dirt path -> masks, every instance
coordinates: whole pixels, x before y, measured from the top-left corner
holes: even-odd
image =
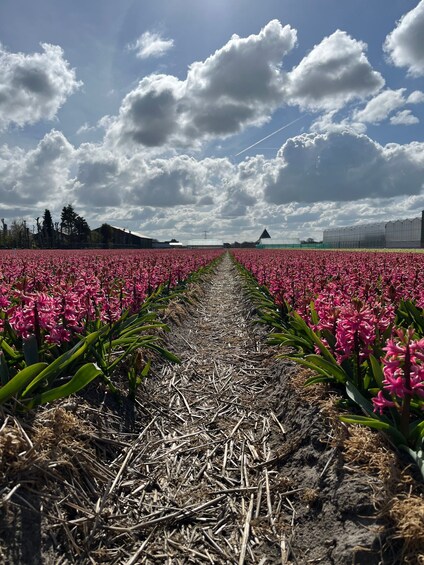
[[[133,527],[128,531],[128,514],[122,527],[117,519],[109,526],[110,533],[139,538],[138,546],[127,563],[215,563],[256,563],[355,563],[353,547],[371,544],[377,534],[364,530],[366,524],[355,517],[358,524],[340,519],[337,501],[329,502],[321,520],[320,490],[331,488],[331,496],[337,495],[337,457],[317,418],[317,409],[302,412],[282,398],[279,375],[290,370],[282,363],[276,363],[254,333],[247,312],[239,275],[226,256],[194,315],[172,332],[171,343],[183,362],[178,366],[165,366],[159,378],[147,383],[146,394],[163,408],[155,414],[132,449],[131,468],[138,470],[127,496],[128,510],[134,517]],[[354,495],[344,511],[348,514],[359,500]],[[372,503],[361,501],[361,510],[372,513]],[[292,460],[293,466],[282,467],[288,458]],[[347,489],[339,494],[348,498]],[[295,451],[299,459],[291,457]]]
[[[287,361],[277,361],[249,317],[249,304],[244,296],[240,277],[227,255],[205,287],[203,296],[194,309],[170,334],[169,347],[182,358],[181,365],[164,364],[160,372],[146,380],[139,392],[135,435],[122,423],[125,403],[112,413],[102,401],[100,408],[93,409],[86,399],[67,402],[40,414],[41,432],[33,425],[30,445],[37,445],[39,435],[44,454],[26,446],[29,427],[22,437],[19,424],[9,419],[9,432],[4,424],[2,430],[19,438],[17,450],[28,454],[5,490],[10,501],[0,525],[0,556],[9,564],[170,564],[316,564],[343,565],[380,563],[380,539],[373,504],[373,492],[380,487],[376,478],[363,476],[346,465],[318,405],[300,400],[289,383],[298,370]],[[40,484],[46,479],[45,487],[38,486],[22,491],[22,485]]]
[[[142,500],[137,501],[138,512],[136,529],[140,531],[160,526],[139,552],[139,563],[147,562],[153,558],[174,563],[192,562],[229,563],[249,561],[259,563],[263,557],[274,562],[288,550],[288,541],[280,526],[282,518],[287,512],[282,503],[282,497],[273,496],[269,487],[271,470],[259,463],[270,458],[273,451],[268,441],[271,428],[283,437],[283,428],[273,413],[260,407],[258,397],[263,389],[267,370],[263,363],[264,356],[243,313],[245,308],[238,280],[226,256],[195,315],[177,331],[182,362],[181,366],[166,366],[156,387],[156,395],[164,406],[163,413],[155,416],[140,445],[137,458],[141,474],[145,477]]]

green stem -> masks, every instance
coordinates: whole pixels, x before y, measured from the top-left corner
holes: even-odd
[[[358,335],[357,331],[355,331],[354,340],[355,359],[356,379],[356,385],[359,390],[363,390],[363,385],[361,377],[360,358],[360,347]]]
[[[409,340],[406,346],[405,358],[404,371],[405,387],[404,385],[405,393],[402,405],[402,409],[400,421],[400,430],[403,435],[408,439],[409,431],[410,405],[412,392],[411,387],[411,381],[410,377],[411,365],[410,355]]]

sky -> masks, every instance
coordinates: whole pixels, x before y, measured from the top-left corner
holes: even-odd
[[[228,242],[256,240],[265,227],[274,239],[321,239],[324,228],[415,217],[424,209],[424,0],[199,0],[1,0],[0,5],[0,215],[8,223],[23,218],[32,227],[48,208],[56,222],[64,205],[71,204],[93,229],[106,222],[161,240],[175,238],[181,241],[206,237]]]

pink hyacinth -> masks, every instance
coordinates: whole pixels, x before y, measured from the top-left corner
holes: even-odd
[[[337,343],[336,341],[337,358],[340,363],[352,355],[358,355],[361,362],[370,356],[376,336],[376,317],[370,308],[358,302],[352,302],[341,310],[337,325],[336,334]]]
[[[377,412],[377,411],[382,415],[385,408],[391,407],[395,407],[395,403],[385,398],[383,392],[379,391],[376,397],[373,398],[372,401],[374,405],[374,411]]]
[[[394,337],[388,340],[385,348],[386,354],[383,360],[383,371],[384,377],[383,384],[383,388],[390,396],[392,400],[388,400],[384,395],[382,390],[378,393],[377,397],[373,399],[374,406],[374,410],[382,412],[385,407],[394,406],[398,407],[401,413],[405,414],[405,411],[409,411],[410,400],[415,396],[417,399],[424,398],[424,338],[414,340],[414,331],[412,328],[407,330],[400,329],[396,329]]]

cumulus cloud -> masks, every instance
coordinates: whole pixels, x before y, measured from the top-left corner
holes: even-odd
[[[403,16],[397,24],[395,28],[386,38],[384,45],[384,49],[395,66],[407,68],[410,76],[424,76],[424,0],[421,0],[415,8]]]
[[[408,104],[416,104],[423,103],[424,101],[424,92],[417,90],[416,90],[409,95],[407,101]]]
[[[137,178],[133,184],[129,198],[133,204],[162,207],[172,207],[191,204],[195,204],[199,196],[204,178],[204,172],[202,166],[198,161],[186,156],[178,156],[170,159],[156,159],[144,164],[144,169],[137,168]]]
[[[257,202],[257,198],[248,192],[246,188],[236,182],[231,186],[227,186],[225,191],[222,195],[223,203],[219,208],[218,213],[222,218],[235,218],[245,216],[249,207],[251,207]]]
[[[73,191],[79,202],[91,207],[98,208],[111,207],[115,206],[118,207],[122,204],[128,180],[128,176],[126,173],[126,167],[125,160],[100,145],[85,143],[78,148],[76,155],[76,164],[77,172],[76,176],[73,180]]]
[[[209,159],[198,160],[186,155],[181,155],[168,158],[145,158],[139,153],[129,157],[109,150],[103,146],[86,143],[76,151],[77,174],[73,181],[73,189],[79,204],[97,208],[107,208],[120,207],[126,210],[142,207],[172,208],[198,204],[205,206],[211,204],[216,191],[223,179],[230,178],[234,166],[226,159]]]
[[[179,126],[178,121],[182,110],[181,104],[184,88],[184,84],[175,77],[168,75],[151,75],[143,79],[123,100],[117,120],[111,120],[107,133],[107,137],[121,145],[153,147],[161,147],[170,141],[173,135],[178,133]]]
[[[202,62],[196,62],[191,65],[185,80],[180,80],[174,76],[161,74],[147,76],[123,100],[119,114],[111,123],[108,132],[108,138],[113,144],[142,146],[150,148],[162,147],[168,144],[179,147],[197,147],[199,142],[215,137],[225,137],[238,132],[249,125],[259,125],[268,120],[274,110],[284,102],[284,89],[285,75],[281,69],[282,58],[296,45],[296,31],[287,25],[283,27],[277,20],[272,20],[257,34],[242,39],[235,34],[226,45]]]
[[[284,77],[280,71],[282,59],[295,45],[297,41],[297,32],[288,25],[283,27],[279,21],[273,20],[264,27],[258,35],[254,35],[244,38],[234,35],[228,43],[203,62],[196,62],[191,65],[187,78],[187,84],[190,91],[196,99],[214,104],[218,101],[222,102],[227,99],[244,104],[252,110],[251,105],[257,103],[261,104],[261,114],[265,104],[274,104],[282,102],[282,90],[284,83]]]
[[[235,35],[222,47],[205,60],[191,64],[184,80],[165,74],[155,74],[144,77],[122,102],[118,116],[109,118],[106,124],[106,140],[114,147],[129,151],[142,147],[155,156],[165,149],[176,150],[197,150],[208,140],[234,135],[249,126],[258,126],[268,121],[275,110],[286,105],[297,105],[304,109],[330,112],[340,109],[353,100],[364,99],[379,91],[385,83],[382,76],[372,68],[366,57],[366,44],[339,30],[323,40],[289,73],[282,68],[283,58],[297,45],[297,31],[288,25],[283,26],[278,20],[272,20],[257,34],[242,38]],[[341,124],[359,131],[361,127],[359,118],[354,125]]]
[[[384,84],[384,78],[372,68],[365,54],[367,45],[350,37],[346,32],[338,30],[330,36],[325,38],[317,45],[311,51],[289,74],[289,85],[287,91],[291,100],[306,109],[319,110],[333,110],[341,107],[352,100],[364,98],[380,90]]]
[[[136,51],[136,57],[140,59],[146,59],[152,57],[158,58],[166,54],[174,45],[174,41],[171,39],[164,39],[160,34],[148,31],[147,31],[138,38],[135,43],[129,45],[128,48],[131,50]]]
[[[21,149],[4,146],[0,149],[0,174],[2,181],[0,188],[0,198],[3,203],[10,204],[39,204],[45,202],[53,203],[62,197],[68,183],[72,161],[74,154],[74,149],[61,132],[53,130],[40,141],[35,149],[26,152]]]
[[[21,126],[34,123],[42,119],[52,119],[69,96],[83,84],[77,81],[75,72],[64,58],[63,50],[58,46],[43,43],[41,45],[43,52],[30,54],[8,52],[4,47],[0,45],[0,129],[4,129],[12,123]]]
[[[291,202],[352,201],[364,198],[384,198],[402,195],[419,194],[424,186],[424,144],[416,142],[406,145],[389,144],[383,147],[365,135],[361,135],[347,132],[330,132],[323,134],[304,134],[288,140],[283,146],[274,162],[274,168],[268,174],[265,180],[265,198],[269,203],[280,204]]]
[[[311,124],[310,129],[311,132],[321,133],[326,132],[340,132],[351,131],[359,134],[361,133],[365,133],[367,128],[365,124],[359,121],[355,121],[355,119],[344,118],[337,121],[337,110],[332,112],[325,113],[320,116]]]
[[[187,155],[174,156],[170,158],[146,158],[141,152],[130,156],[111,151],[101,144],[85,143],[75,150],[60,132],[53,130],[43,138],[35,149],[28,151],[6,146],[0,147],[0,198],[4,206],[3,217],[19,217],[25,214],[31,220],[47,206],[57,218],[64,203],[72,202],[78,212],[86,218],[92,227],[105,222],[128,227],[158,238],[176,237],[180,239],[200,237],[205,230],[228,241],[256,240],[265,226],[277,237],[320,237],[320,230],[331,222],[350,224],[357,218],[368,222],[388,202],[408,202],[409,209],[415,210],[423,196],[424,144],[416,142],[406,145],[389,144],[383,147],[366,136],[351,131],[304,134],[288,140],[274,160],[260,155],[247,158],[237,165],[226,159],[208,158],[199,160]],[[19,207],[23,214],[15,213]]]
[[[391,90],[389,89],[385,90],[370,100],[364,108],[354,113],[354,119],[367,123],[378,123],[384,120],[395,110],[407,103],[403,95],[406,89],[402,88],[397,90]]]
[[[405,110],[398,112],[390,118],[390,123],[393,125],[413,125],[419,123],[420,120],[409,110]]]

